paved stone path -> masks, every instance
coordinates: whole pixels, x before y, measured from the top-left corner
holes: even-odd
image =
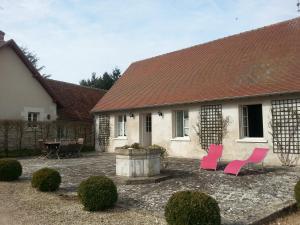
[[[182,190],[197,190],[205,192],[213,196],[219,203],[221,210],[223,224],[246,224],[275,211],[288,201],[293,201],[293,189],[295,184],[300,178],[300,168],[285,168],[281,167],[271,168],[266,168],[264,172],[260,171],[257,167],[255,170],[245,170],[239,177],[226,175],[222,172],[223,166],[217,171],[210,171],[198,170],[199,160],[170,158],[168,170],[176,177],[159,183],[136,185],[124,185],[118,184],[118,180],[115,176],[115,154],[100,154],[87,156],[81,158],[57,160],[47,160],[35,158],[20,160],[23,166],[24,174],[25,178],[30,178],[33,172],[42,167],[50,167],[59,170],[62,176],[62,181],[61,190],[69,193],[74,192],[81,181],[92,175],[99,175],[104,174],[114,179],[117,183],[119,195],[119,203],[128,207],[143,210],[151,211],[151,213],[163,215],[165,205],[168,199],[174,192]]]

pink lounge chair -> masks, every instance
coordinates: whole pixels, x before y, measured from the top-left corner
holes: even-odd
[[[201,162],[200,163],[200,169],[209,169],[216,170],[217,168],[217,163],[219,159],[220,159],[222,155],[223,147],[222,145],[211,144],[209,148],[208,154],[202,158]]]
[[[263,166],[263,161],[267,154],[269,150],[270,149],[264,148],[255,148],[249,158],[245,160],[235,160],[229,163],[226,167],[224,171],[224,173],[229,174],[233,174],[237,176],[239,173],[242,167],[248,164],[253,163],[253,164],[262,163],[262,168]]]

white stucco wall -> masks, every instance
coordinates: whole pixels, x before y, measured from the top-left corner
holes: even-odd
[[[47,120],[47,116],[49,113],[51,120],[55,120],[57,116],[56,105],[46,91],[36,79],[32,75],[32,74],[26,66],[11,48],[5,47],[0,49],[0,119],[9,119],[13,120],[20,119],[26,119],[27,121],[28,112],[40,112],[40,120]]]
[[[199,112],[201,104],[193,104],[180,107],[158,108],[146,110],[140,110],[128,112],[122,112],[127,114],[127,137],[123,137],[121,138],[115,137],[115,117],[122,113],[111,113],[110,118],[111,134],[110,145],[108,149],[109,152],[113,152],[115,147],[119,147],[127,144],[131,144],[135,142],[140,142],[140,138],[139,115],[146,113],[152,113],[152,144],[157,144],[166,148],[170,156],[177,157],[197,158],[198,159],[207,154],[201,148],[198,137],[194,128],[198,120]],[[212,103],[215,104],[222,104],[222,111],[223,117],[230,117],[230,124],[228,127],[228,133],[223,142],[224,149],[223,152],[222,160],[229,161],[236,159],[246,159],[252,152],[255,147],[268,147],[270,150],[265,160],[265,164],[279,165],[280,162],[277,155],[273,153],[272,144],[272,138],[269,132],[270,132],[269,122],[271,118],[271,100],[279,99],[300,98],[300,95],[294,95],[290,96],[280,96],[255,98],[240,100],[236,100]],[[250,104],[262,104],[263,126],[264,138],[254,138],[240,139],[239,110],[239,106]],[[172,119],[172,114],[176,110],[189,110],[189,126],[190,134],[188,138],[173,138],[172,135],[173,124]],[[163,112],[163,117],[158,115],[158,111]],[[134,118],[129,117],[130,112],[134,114]]]

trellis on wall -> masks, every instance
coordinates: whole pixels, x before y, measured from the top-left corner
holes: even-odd
[[[110,116],[106,114],[100,114],[99,117],[99,127],[98,140],[99,146],[101,151],[106,151],[108,146],[109,146],[110,130]]]
[[[207,105],[201,106],[200,113],[200,122],[198,127],[199,133],[200,143],[203,149],[207,150],[210,144],[221,144],[222,142],[223,129],[222,122],[223,124],[222,111],[222,105],[218,104],[214,105]]]
[[[290,154],[300,154],[300,99],[288,99],[284,100],[272,100],[272,122],[271,124],[273,140],[273,152],[287,155]]]

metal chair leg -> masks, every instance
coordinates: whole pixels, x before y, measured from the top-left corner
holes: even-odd
[[[57,157],[60,161],[59,152],[59,148],[56,152]]]

